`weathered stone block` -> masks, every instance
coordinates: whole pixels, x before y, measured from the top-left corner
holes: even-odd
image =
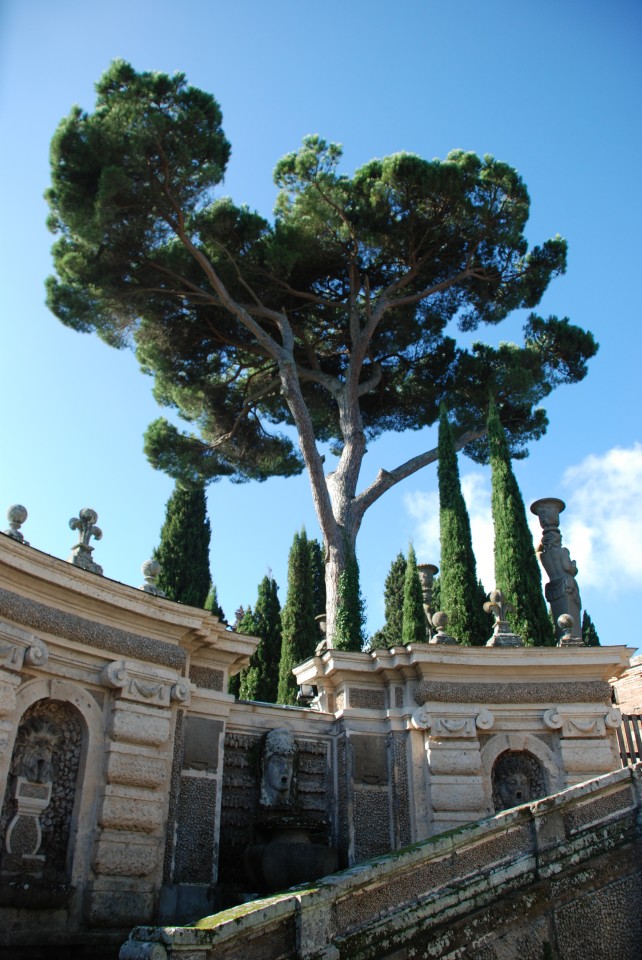
[[[111,794],[113,795],[105,795],[99,822],[103,827],[118,830],[128,830],[137,832],[152,833],[162,826],[163,798],[142,799],[142,798]]]
[[[569,773],[587,773],[587,778],[609,772],[614,769],[614,760],[610,742],[605,739],[585,739],[581,740],[561,740],[560,743],[564,768]]]
[[[478,811],[484,809],[484,791],[481,779],[472,777],[467,782],[433,782],[431,788],[432,805],[434,810],[447,811]]]
[[[153,918],[154,904],[154,895],[152,891],[141,891],[138,885],[111,889],[93,889],[88,892],[87,899],[87,918],[90,925],[98,927],[130,927],[136,924],[149,922]]]
[[[160,857],[161,849],[159,840],[146,837],[138,833],[120,831],[112,833],[105,831],[100,837],[96,845],[93,860],[93,865],[96,872],[107,875],[140,877],[149,875],[157,865]]]
[[[106,772],[107,782],[151,788],[157,788],[166,782],[168,777],[168,763],[166,759],[112,751],[108,756]]]
[[[468,744],[458,744],[456,748],[440,748],[438,744],[431,743],[431,747],[427,752],[427,756],[431,773],[449,775],[476,775],[480,773],[481,767],[481,758],[478,744],[476,743],[469,747]]]
[[[168,713],[154,715],[131,710],[113,709],[110,725],[110,734],[114,740],[143,744],[158,745],[166,743],[170,736],[170,718]]]

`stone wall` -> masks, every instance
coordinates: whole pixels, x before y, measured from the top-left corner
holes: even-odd
[[[328,878],[307,889],[295,890],[205,919],[191,929],[136,928],[121,951],[121,960],[140,960],[153,955],[156,960],[188,954],[192,960],[244,960],[255,956],[265,960],[401,960],[427,958],[442,960],[542,960],[600,960],[608,955],[621,960],[637,960],[642,939],[642,914],[639,907],[642,884],[642,764],[572,788],[554,796],[528,804]]]

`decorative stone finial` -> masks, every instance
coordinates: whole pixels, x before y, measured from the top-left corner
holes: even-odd
[[[542,530],[542,539],[537,549],[538,558],[550,581],[545,586],[545,596],[550,605],[551,611],[556,627],[556,637],[560,644],[565,628],[560,627],[560,616],[567,614],[572,617],[573,625],[570,629],[576,639],[581,640],[581,602],[579,590],[575,577],[578,571],[576,563],[572,560],[568,549],[562,546],[562,538],[559,526],[559,515],[565,508],[565,503],[556,497],[538,499],[530,507],[531,512],[538,517]]]
[[[484,611],[493,615],[495,619],[493,634],[486,646],[503,646],[516,647],[524,645],[522,638],[518,635],[513,633],[511,625],[508,619],[508,615],[515,612],[513,604],[506,600],[502,592],[496,589],[489,594],[489,600],[483,604]]]
[[[98,517],[97,513],[91,508],[84,508],[79,511],[79,517],[70,519],[69,523],[70,529],[79,531],[79,542],[73,546],[68,561],[90,572],[103,575],[103,568],[92,560],[93,547],[89,546],[89,539],[93,537],[97,540],[102,539],[102,530],[94,525]]]
[[[156,596],[162,597],[166,596],[165,592],[156,584],[161,571],[161,565],[156,561],[151,559],[144,562],[141,566],[141,571],[145,579],[145,583],[141,585],[139,589]]]
[[[426,633],[429,641],[434,633],[432,619],[432,604],[433,582],[434,577],[438,572],[438,568],[435,564],[423,563],[417,565],[417,568],[422,590],[422,598],[424,613],[426,621]]]
[[[583,638],[575,636],[574,625],[574,618],[569,614],[562,614],[557,619],[558,630],[560,637],[557,646],[584,646]]]
[[[448,625],[449,619],[448,614],[443,611],[436,611],[432,616],[432,624],[436,630],[436,632],[429,641],[432,644],[438,644],[457,645],[458,641],[446,633],[446,629]]]
[[[26,521],[28,514],[27,510],[23,505],[16,504],[8,508],[7,517],[10,523],[9,529],[5,530],[5,534],[13,539],[26,545],[29,545],[22,534],[19,529],[22,524]]]

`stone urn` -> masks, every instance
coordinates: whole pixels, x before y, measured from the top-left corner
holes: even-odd
[[[293,886],[314,881],[337,870],[337,850],[319,842],[313,842],[311,835],[323,833],[327,824],[308,820],[300,816],[292,815],[259,820],[256,830],[258,842],[246,850],[244,858],[246,872],[255,890],[262,894],[279,892]]]

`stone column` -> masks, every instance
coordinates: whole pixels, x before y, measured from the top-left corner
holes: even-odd
[[[473,712],[459,711],[448,713],[437,713],[434,706],[423,706],[413,713],[412,722],[415,727],[425,731],[425,745],[428,768],[428,780],[432,819],[431,834],[436,834],[478,819],[490,813],[486,805],[481,768],[480,744],[477,735],[478,729],[487,730],[493,726],[494,716],[487,710]]]

